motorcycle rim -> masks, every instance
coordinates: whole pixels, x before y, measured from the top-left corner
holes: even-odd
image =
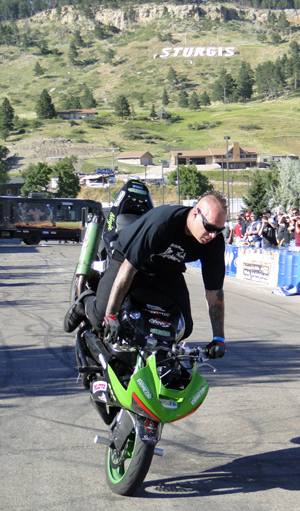
[[[118,451],[113,448],[108,448],[107,453],[107,471],[106,469],[107,483],[112,491],[120,495],[132,495],[139,487],[142,483],[149,469],[152,459],[154,451],[154,447],[143,442],[133,429],[127,440],[122,451]]]

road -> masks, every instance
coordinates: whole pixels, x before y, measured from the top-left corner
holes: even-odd
[[[72,511],[113,509],[157,511],[159,507],[167,511],[177,509],[209,511],[254,511],[299,510],[300,470],[300,426],[299,335],[298,331],[300,296],[284,297],[271,295],[271,289],[255,283],[245,283],[230,277],[226,278],[226,323],[228,350],[224,358],[215,362],[218,372],[214,373],[208,368],[203,368],[203,374],[211,386],[207,399],[197,412],[184,420],[165,426],[159,447],[165,449],[163,458],[155,457],[145,481],[134,497],[121,497],[111,493],[106,484],[104,475],[105,447],[93,444],[95,434],[106,435],[106,429],[89,401],[89,394],[76,382],[77,376],[73,334],[63,333],[62,322],[68,303],[70,280],[80,252],[80,245],[49,243],[35,247],[0,242],[1,325],[0,330],[0,392],[1,420],[0,452],[1,508],[6,511]],[[192,300],[195,328],[190,341],[206,343],[212,338],[204,301],[202,280],[198,268],[188,268],[187,275]]]

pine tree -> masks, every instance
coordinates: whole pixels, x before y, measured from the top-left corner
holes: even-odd
[[[163,92],[162,101],[162,105],[167,106],[169,103],[170,102],[169,99],[166,89],[164,88]]]
[[[150,113],[150,117],[153,119],[157,117],[157,115],[154,104],[152,104],[151,112]]]
[[[44,70],[41,65],[40,65],[38,61],[37,61],[34,67],[34,72],[35,76],[40,76],[44,74]]]
[[[242,62],[237,76],[236,83],[237,84],[236,95],[237,98],[241,98],[244,102],[252,97],[253,93],[254,77],[254,73],[249,63],[247,62]]]
[[[196,110],[200,108],[200,104],[197,93],[194,90],[189,99],[188,105],[191,110]]]
[[[236,83],[231,74],[224,69],[222,69],[220,73],[220,78],[215,81],[213,85],[213,99],[216,101],[222,101],[226,103],[232,99],[234,95],[236,87]]]
[[[109,48],[105,53],[105,63],[108,63],[112,65],[114,64],[114,60],[116,55],[116,52],[111,48]]]
[[[75,65],[79,62],[77,60],[79,54],[75,43],[73,42],[71,42],[69,46],[68,57],[70,62],[74,65]]]
[[[80,47],[85,47],[86,45],[80,33],[80,30],[78,29],[76,29],[73,35],[73,40],[74,44]]]
[[[183,108],[187,108],[188,106],[188,95],[186,91],[185,90],[181,90],[178,95],[178,106]]]
[[[130,111],[130,106],[126,96],[122,95],[120,95],[116,100],[114,106],[115,110],[115,114],[123,119],[125,117],[129,117],[131,112]]]
[[[64,102],[64,109],[68,110],[81,109],[82,107],[81,102],[79,97],[77,96],[69,95]]]
[[[9,150],[6,146],[0,145],[0,184],[5,184],[7,183],[9,179],[6,159],[9,152]]]
[[[40,95],[36,105],[36,112],[38,117],[42,119],[51,119],[55,117],[56,113],[55,108],[52,102],[51,96],[48,93],[46,89],[44,89]]]
[[[207,92],[205,90],[202,95],[200,97],[200,101],[201,105],[203,105],[206,109],[206,107],[211,105],[211,101],[209,96]]]
[[[83,95],[81,98],[81,103],[83,108],[89,109],[94,108],[97,106],[97,102],[94,97],[92,92],[85,84],[84,86],[84,90]]]
[[[8,98],[5,97],[1,105],[0,110],[0,128],[1,136],[5,141],[8,136],[10,131],[12,131],[14,126],[14,110],[11,105],[8,99]]]
[[[172,85],[176,85],[178,82],[178,78],[177,73],[172,66],[170,66],[167,77],[167,79],[171,84]]]
[[[260,172],[258,170],[252,174],[252,180],[251,184],[248,189],[247,196],[242,198],[248,210],[256,213],[260,217],[265,209],[268,207],[269,197],[267,191],[266,184],[264,178]]]

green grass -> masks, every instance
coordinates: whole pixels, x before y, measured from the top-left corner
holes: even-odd
[[[1,81],[0,102],[7,95],[18,116],[31,118],[35,117],[35,104],[43,88],[51,92],[52,99],[57,109],[62,108],[63,98],[69,94],[79,94],[84,82],[89,86],[98,102],[97,112],[102,124],[101,129],[94,129],[82,120],[75,129],[70,126],[68,121],[44,121],[39,129],[26,128],[25,135],[12,134],[6,142],[7,146],[20,138],[37,137],[64,137],[72,140],[99,144],[107,151],[113,146],[122,151],[148,149],[154,156],[154,162],[158,164],[160,159],[169,159],[169,150],[204,149],[210,147],[225,146],[224,136],[229,134],[231,142],[239,142],[241,146],[256,146],[260,154],[281,154],[300,153],[299,94],[290,94],[275,101],[263,101],[259,98],[247,104],[216,104],[196,112],[176,107],[178,91],[172,89],[166,79],[170,65],[175,68],[179,76],[186,77],[190,92],[194,89],[199,95],[206,89],[210,94],[210,86],[224,67],[235,77],[242,60],[249,61],[252,67],[267,59],[275,60],[279,56],[289,52],[289,36],[279,45],[258,43],[254,24],[233,21],[223,25],[209,20],[178,20],[164,18],[144,26],[136,25],[114,37],[100,41],[93,38],[87,24],[80,22],[80,28],[87,46],[79,49],[82,65],[74,66],[69,63],[67,55],[72,34],[68,31],[79,27],[62,27],[54,21],[41,25],[31,22],[31,30],[38,29],[48,41],[50,49],[57,48],[63,55],[41,55],[35,45],[25,49],[1,45],[2,58],[0,62]],[[192,58],[162,59],[153,57],[160,54],[163,47],[196,46],[235,46],[236,56],[229,58]],[[166,109],[174,117],[178,115],[180,119],[177,123],[153,122],[149,117],[152,103],[159,108],[164,87],[168,92],[171,102]],[[121,122],[114,114],[112,104],[119,94],[126,94],[136,113],[136,118]],[[219,124],[213,128],[197,131],[188,129],[188,124],[205,122]],[[115,65],[105,64],[105,53],[110,46],[116,51]],[[174,43],[158,41],[157,33],[172,32]],[[37,60],[45,70],[45,76],[34,77],[33,69]],[[138,96],[142,92],[147,103],[143,109],[138,106]],[[144,132],[144,138],[135,138],[128,135],[139,131]],[[247,130],[242,127],[252,125],[261,128]],[[20,31],[25,30],[25,22],[19,22]],[[299,32],[295,32],[293,38],[300,42]],[[92,161],[85,164],[84,171],[93,165]],[[107,152],[103,152],[103,162],[107,157]]]

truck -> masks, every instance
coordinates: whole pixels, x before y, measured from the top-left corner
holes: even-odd
[[[13,196],[0,196],[0,238],[7,239],[20,238],[26,245],[36,245],[42,240],[60,240],[78,242],[83,240],[86,224],[89,216],[101,215],[102,211],[102,204],[93,200],[70,198],[46,198],[44,194],[33,194],[29,197]]]

